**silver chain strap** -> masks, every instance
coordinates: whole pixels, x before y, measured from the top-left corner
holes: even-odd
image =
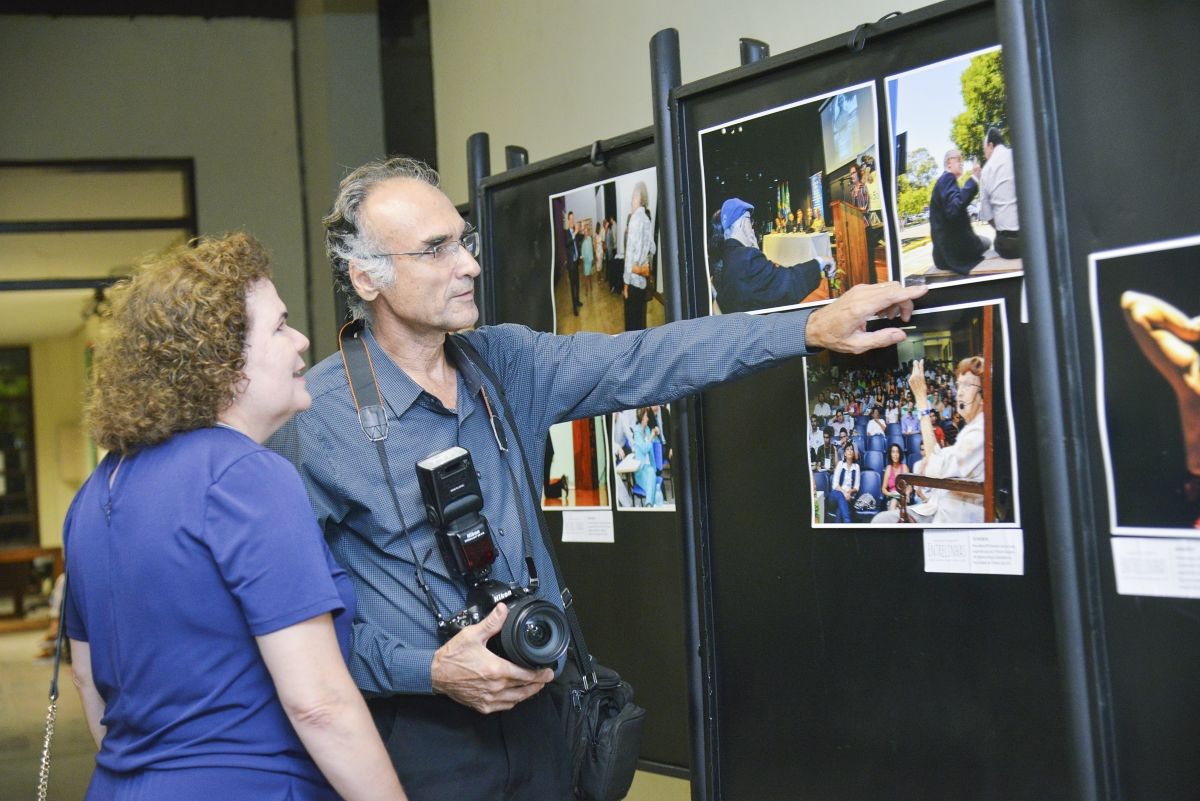
[[[56,698],[49,703],[46,719],[46,729],[44,737],[39,773],[37,795],[37,801],[46,801],[48,790],[50,767],[50,755],[51,743],[55,727],[57,707],[57,700]]]

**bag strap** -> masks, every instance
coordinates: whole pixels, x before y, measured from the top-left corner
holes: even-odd
[[[49,692],[49,699],[52,703],[59,698],[58,682],[59,672],[64,645],[66,626],[66,620],[68,581],[64,572],[63,587],[63,594],[60,600],[59,619],[59,627],[56,637],[55,652],[52,671],[52,675]]]
[[[520,435],[502,384],[495,373],[465,336],[454,334],[450,338],[462,353],[488,380],[496,390],[501,408],[513,436],[537,512],[538,525],[560,589],[561,598],[571,632],[576,663],[581,675],[585,693],[593,688],[597,682],[593,659],[587,647],[573,604],[573,598],[564,578],[541,506],[537,491],[538,484],[534,480]]]
[[[60,601],[59,620],[59,627],[56,640],[52,674],[48,696],[49,700],[39,772],[37,791],[37,801],[46,801],[48,792],[50,761],[50,749],[55,727],[57,712],[57,701],[59,697],[58,680],[65,639],[68,583],[64,573],[63,586],[63,594]]]

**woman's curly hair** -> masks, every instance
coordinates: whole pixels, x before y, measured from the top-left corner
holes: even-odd
[[[86,414],[94,439],[103,447],[123,454],[167,440],[175,433],[213,425],[219,413],[233,400],[237,383],[243,379],[247,314],[246,291],[251,282],[270,277],[269,256],[262,244],[246,233],[234,233],[218,238],[202,238],[138,264],[129,278],[118,283],[111,292],[111,317],[103,327],[93,362],[93,377]]]

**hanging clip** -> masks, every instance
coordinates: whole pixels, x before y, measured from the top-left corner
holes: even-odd
[[[900,11],[893,11],[880,18],[873,23],[863,23],[856,27],[849,37],[846,44],[847,48],[860,53],[864,48],[872,28],[889,19],[901,15]]]

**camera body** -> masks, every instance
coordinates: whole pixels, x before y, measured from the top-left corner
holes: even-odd
[[[490,578],[497,551],[487,519],[481,514],[484,502],[476,471],[468,450],[455,446],[416,462],[416,469],[428,520],[435,530],[439,549],[446,567],[467,584],[467,607],[447,619],[439,618],[439,631],[443,639],[448,639],[467,627],[479,623],[500,603],[506,603],[509,614],[499,634],[489,640],[488,648],[501,657],[526,668],[554,666],[566,651],[570,638],[566,617],[559,607],[536,596],[536,584],[526,587]]]

